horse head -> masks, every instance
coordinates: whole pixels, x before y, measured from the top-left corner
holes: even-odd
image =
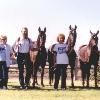
[[[43,46],[45,46],[46,38],[46,28],[45,26],[44,30],[41,30],[40,26],[38,29],[39,33],[38,37],[37,42],[38,47]]]
[[[69,28],[70,32],[69,30],[69,35],[67,41],[68,46],[71,48],[75,46],[77,34],[76,32],[77,26],[75,25],[74,29],[73,26],[72,28],[70,24]]]
[[[94,45],[98,45],[98,36],[99,30],[95,33],[91,32],[91,31],[90,29],[91,36],[89,44],[92,46]]]
[[[84,45],[80,46],[79,51],[79,58],[84,62],[89,62],[89,59],[91,58],[89,58],[92,52],[91,51],[91,50],[93,46],[98,44],[98,36],[97,36],[99,32],[98,30],[96,33],[94,33],[90,31],[91,35],[91,37],[88,45]]]

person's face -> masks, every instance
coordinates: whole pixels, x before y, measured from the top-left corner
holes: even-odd
[[[23,27],[21,31],[23,38],[27,38],[28,34],[28,31],[24,28]]]
[[[1,43],[6,44],[7,40],[8,39],[1,39]]]
[[[63,36],[59,36],[59,43],[63,43],[64,41],[64,37]]]

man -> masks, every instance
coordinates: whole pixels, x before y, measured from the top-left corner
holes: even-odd
[[[21,36],[18,38],[13,46],[14,51],[18,52],[17,53],[17,61],[19,72],[19,80],[21,87],[19,88],[24,89],[28,89],[29,85],[29,83],[31,75],[32,68],[31,64],[30,55],[29,53],[32,48],[32,41],[28,36],[28,28],[27,27],[23,27],[21,31]],[[26,74],[24,78],[24,75],[24,65],[26,68]]]

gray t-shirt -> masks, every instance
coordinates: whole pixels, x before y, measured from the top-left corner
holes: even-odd
[[[57,53],[56,60],[56,64],[69,64],[69,61],[68,56],[66,52],[68,51],[68,45],[64,43],[63,44],[59,44],[59,43],[54,46],[54,51],[58,52]]]
[[[0,61],[6,61],[6,50],[4,44],[0,44]]]

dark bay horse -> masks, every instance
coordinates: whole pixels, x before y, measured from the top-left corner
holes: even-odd
[[[69,64],[71,68],[71,86],[74,87],[74,80],[73,82],[74,74],[75,64],[76,60],[76,56],[77,56],[75,51],[74,48],[76,41],[77,35],[76,31],[77,27],[75,24],[75,28],[72,28],[70,24],[69,29],[70,30],[68,38],[66,43],[68,44],[68,54],[69,60]]]
[[[35,58],[33,56],[34,60],[34,63],[33,68],[34,66],[33,71],[33,87],[35,87],[35,85],[37,78],[37,73],[39,69],[40,66],[41,68],[41,85],[44,86],[43,80],[44,74],[44,69],[46,64],[47,54],[45,46],[46,38],[46,33],[45,35],[46,31],[46,28],[44,28],[43,32],[39,26],[38,32],[39,30],[39,34],[37,40],[37,50]]]
[[[49,81],[50,87],[52,85],[54,77],[54,73],[55,65],[55,58],[56,60],[55,56],[56,56],[54,52],[53,53],[53,49],[55,45],[54,43],[53,45],[49,47],[48,52],[48,57],[49,69]]]
[[[91,37],[88,45],[84,45],[80,46],[79,51],[79,56],[80,66],[82,73],[82,84],[84,88],[85,83],[85,79],[87,83],[87,87],[89,87],[89,81],[90,73],[91,65],[95,66],[94,67],[94,71],[95,83],[95,87],[98,87],[97,82],[97,70],[99,58],[98,45],[98,36],[97,36],[99,32],[98,30],[97,33],[92,33],[90,30],[91,36]]]

